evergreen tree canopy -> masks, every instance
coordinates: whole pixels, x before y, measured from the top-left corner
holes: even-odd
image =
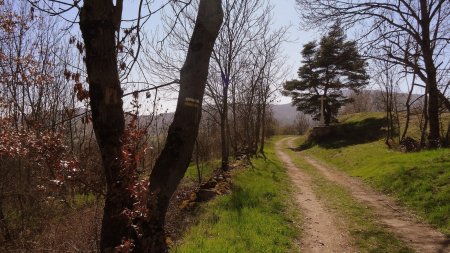
[[[347,41],[344,33],[339,24],[335,24],[326,35],[322,37],[319,44],[314,41],[308,43],[303,46],[302,54],[303,58],[303,65],[298,69],[299,80],[287,81],[284,85],[284,93],[292,96],[293,104],[297,106],[297,110],[312,115],[315,120],[320,119],[321,96],[325,96],[324,107],[325,115],[324,113],[325,124],[327,125],[336,120],[337,113],[340,108],[351,101],[343,91],[350,90],[357,92],[363,88],[368,82],[369,77],[366,72],[366,62],[358,52],[356,42],[352,41]]]

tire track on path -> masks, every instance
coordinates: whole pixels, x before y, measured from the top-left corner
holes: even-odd
[[[367,187],[364,183],[341,172],[330,168],[322,163],[311,157],[305,156],[305,160],[315,168],[328,180],[336,183],[348,189],[352,196],[357,200],[370,207],[374,212],[377,219],[387,226],[387,229],[404,241],[413,249],[417,252],[442,253],[450,253],[450,237],[445,235],[433,228],[429,225],[419,221],[408,211],[396,204],[394,200]],[[288,147],[294,147],[293,143],[294,137],[288,140]]]
[[[312,190],[311,183],[311,178],[305,173],[295,166],[291,159],[282,149],[283,143],[290,138],[286,138],[277,142],[275,146],[277,155],[284,164],[294,184],[296,190],[295,199],[299,207],[301,208],[304,221],[303,224],[303,232],[300,240],[302,252],[311,253],[319,253],[337,252],[341,253],[348,252],[356,252],[351,245],[348,233],[340,229],[336,224],[335,217],[324,206],[318,199]]]

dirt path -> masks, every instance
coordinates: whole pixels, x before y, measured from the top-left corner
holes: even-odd
[[[347,175],[342,172],[330,168],[310,157],[305,157],[306,161],[315,167],[325,178],[349,189],[354,198],[362,202],[371,208],[375,213],[378,219],[387,226],[389,230],[407,243],[412,248],[417,252],[446,253],[450,253],[450,238],[441,233],[430,226],[420,222],[410,213],[399,206],[390,198],[371,189],[358,180]],[[292,143],[293,139],[289,139],[288,146],[293,147]]]
[[[301,240],[301,244],[302,252],[310,253],[315,252],[325,253],[330,252],[337,252],[341,253],[348,252],[356,252],[351,247],[349,240],[349,236],[346,232],[341,230],[336,224],[336,220],[333,216],[316,197],[311,188],[311,181],[310,177],[295,166],[290,158],[286,153],[282,151],[282,145],[286,138],[277,142],[275,147],[277,155],[285,165],[292,180],[296,188],[296,193],[295,197],[297,203],[302,210],[302,212],[304,219],[304,228]]]

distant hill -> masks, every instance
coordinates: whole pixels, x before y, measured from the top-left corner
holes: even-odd
[[[380,112],[384,111],[383,92],[379,90],[364,90],[357,94],[350,91],[345,91],[344,94],[354,99],[354,103],[351,103],[341,108],[339,115],[343,115],[364,112]],[[282,125],[288,125],[293,123],[297,115],[296,107],[289,103],[287,104],[278,104],[272,105],[273,117]],[[402,111],[406,109],[405,106],[407,100],[408,94],[404,93],[396,93],[396,98],[398,110]],[[414,101],[414,103],[410,109],[418,108],[422,108],[423,99],[420,95],[416,94],[412,94],[410,101]]]
[[[355,102],[341,108],[340,115],[343,115],[361,112],[379,112],[384,110],[383,97],[382,92],[378,90],[365,90],[358,94],[354,94],[349,91],[347,95],[354,98]],[[293,124],[299,112],[295,109],[297,108],[290,103],[284,104],[271,104],[272,114],[275,120],[282,126]],[[142,116],[141,123],[145,124],[152,120],[157,120],[158,126],[167,126],[173,119],[174,113],[172,112],[159,114],[157,117],[152,117],[144,115]],[[398,93],[397,96],[398,110],[404,110],[404,105],[408,94],[402,93]],[[411,100],[412,101],[416,101],[415,106],[421,107],[421,102],[420,95],[413,94]]]
[[[296,107],[289,104],[277,104],[271,105],[273,116],[277,122],[283,125],[288,125],[294,122],[298,112],[297,113]],[[144,115],[140,116],[141,125],[153,120],[153,121],[157,120],[160,126],[169,124],[172,122],[174,114],[172,111],[168,113],[162,113],[155,117],[147,116],[149,115]]]
[[[271,105],[271,107],[274,119],[281,125],[288,125],[294,123],[296,117],[299,112],[297,111],[295,106],[294,106],[290,103],[286,104],[277,104]]]

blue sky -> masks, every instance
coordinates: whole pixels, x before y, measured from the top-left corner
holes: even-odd
[[[299,17],[294,0],[269,0],[270,4],[274,6],[273,13],[273,24],[274,28],[285,26],[290,26],[287,36],[288,42],[285,42],[282,47],[282,53],[285,58],[286,56],[286,67],[289,71],[285,79],[292,79],[297,77],[296,73],[301,61],[300,52],[303,44],[318,37],[314,33],[301,30]],[[137,6],[138,1],[131,1],[124,7],[124,19],[136,18]],[[156,14],[150,20],[146,28],[152,30],[161,25],[160,15]],[[282,97],[280,94],[277,103],[289,103],[291,98]],[[156,0],[153,5],[155,8],[165,2],[167,0]]]
[[[295,0],[269,0],[274,7],[274,26],[278,27],[283,26],[290,26],[288,37],[289,41],[283,44],[283,53],[287,59],[286,63],[289,73],[286,77],[287,80],[297,78],[297,70],[300,66],[301,56],[300,52],[303,44],[318,38],[318,34],[312,31],[306,31],[301,29],[299,15],[295,4]],[[280,95],[277,102],[283,104],[288,103],[292,100],[288,97],[284,97]]]
[[[290,26],[288,37],[289,41],[283,45],[283,52],[287,58],[286,65],[292,65],[292,70],[291,74],[288,78],[296,78],[296,71],[300,64],[300,51],[303,44],[318,37],[313,32],[301,31],[300,28],[300,22],[299,17],[294,0],[269,0],[270,4],[274,7],[273,12],[274,21],[273,22],[274,28],[285,26]],[[138,1],[132,0],[125,6],[123,15],[124,19],[136,18],[137,6]],[[160,14],[155,14],[148,23],[146,28],[151,30],[162,24],[159,15]],[[153,5],[155,8],[168,0],[156,0]]]
[[[269,0],[274,7],[274,24],[276,27],[285,26],[291,26],[288,35],[290,42],[283,44],[283,52],[287,58],[287,63],[292,69],[289,76],[286,78],[289,79],[296,78],[297,76],[296,72],[300,64],[301,57],[300,56],[300,52],[303,44],[312,40],[316,39],[318,36],[314,32],[301,30],[300,23],[299,15],[295,5],[295,0]]]

